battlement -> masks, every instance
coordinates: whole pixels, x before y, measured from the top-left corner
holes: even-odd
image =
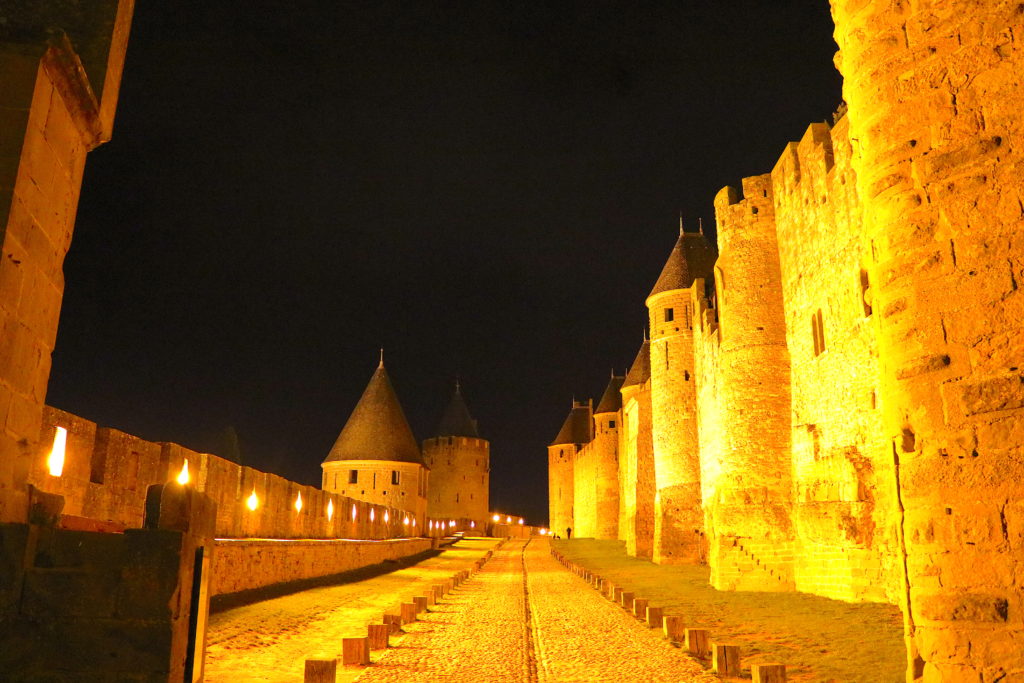
[[[848,121],[843,116],[832,129],[824,122],[810,124],[799,141],[787,144],[770,174],[774,192],[780,194],[792,194],[803,184],[803,192],[810,189],[805,183],[806,179],[825,178],[835,165],[834,140],[847,140]]]

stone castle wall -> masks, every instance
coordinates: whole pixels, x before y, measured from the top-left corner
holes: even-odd
[[[595,538],[597,534],[598,474],[600,456],[593,441],[584,445],[573,457],[573,522],[566,525],[573,529],[572,533],[573,537],[582,538]]]
[[[619,458],[619,425],[621,424],[620,411],[606,413],[595,413],[594,418],[594,438],[590,445],[595,461],[595,538],[607,540],[618,538],[619,521],[619,480],[618,476]]]
[[[575,485],[574,469],[575,445],[569,444],[548,446],[549,525],[553,532],[562,535],[567,528],[574,528],[574,493]]]
[[[490,466],[489,442],[484,439],[460,436],[447,436],[428,439],[423,442],[424,459],[430,471],[427,507],[428,516],[440,519],[468,518],[476,521],[478,525],[485,525],[489,514],[489,478]]]
[[[649,379],[642,385],[624,387],[622,391],[623,407],[621,411],[619,472],[620,501],[619,532],[618,538],[625,541],[627,553],[634,556],[651,558],[653,548],[653,527],[655,490],[651,425],[651,396]]]

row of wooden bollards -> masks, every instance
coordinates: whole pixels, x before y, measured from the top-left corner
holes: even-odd
[[[568,569],[588,582],[604,596],[652,628],[662,628],[666,638],[681,644],[689,654],[705,662],[710,659],[711,670],[721,676],[737,677],[741,675],[740,645],[710,641],[709,630],[685,627],[682,616],[665,615],[662,607],[650,605],[648,601],[567,559],[560,553],[552,549],[552,555]],[[785,664],[751,664],[752,683],[783,683],[787,680]]]
[[[347,637],[342,639],[342,650],[341,665],[348,667],[361,667],[370,665],[370,651],[384,649],[390,647],[390,636],[402,632],[402,626],[417,621],[421,613],[429,611],[429,607],[437,604],[441,599],[470,578],[493,556],[493,550],[488,550],[483,557],[475,561],[471,569],[459,571],[442,583],[432,585],[423,595],[413,596],[409,602],[402,602],[395,608],[383,614],[381,622],[367,625],[367,637]],[[339,659],[305,659],[304,683],[335,683]],[[495,549],[500,548],[503,542],[497,545]]]

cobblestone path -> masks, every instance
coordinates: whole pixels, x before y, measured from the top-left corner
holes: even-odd
[[[536,539],[527,544],[522,541],[509,541],[471,580],[446,597],[417,623],[406,626],[407,634],[396,640],[394,647],[374,656],[374,663],[356,679],[361,683],[420,681],[467,682],[623,682],[638,681],[709,682],[719,680],[651,630],[604,599],[583,580],[562,568],[550,555],[547,539]]]

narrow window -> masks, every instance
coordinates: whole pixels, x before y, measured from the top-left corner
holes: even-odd
[[[616,421],[614,420],[609,420],[608,427],[610,429],[614,429],[616,426]]]
[[[400,482],[400,471],[392,471],[392,475],[391,479],[392,485],[398,485]]]
[[[872,307],[869,301],[869,282],[867,270],[861,269],[860,272],[860,297],[864,312],[865,317],[872,315]]]
[[[819,308],[812,316],[812,332],[814,343],[814,355],[817,356],[824,352],[826,348],[823,329],[823,318],[821,310]]]
[[[372,488],[375,489],[376,487],[376,472],[374,472],[373,475]]]
[[[358,470],[353,469],[349,471],[349,483],[354,484],[358,482]]]
[[[685,325],[687,329],[692,329],[692,320],[690,307],[688,305],[684,307]]]
[[[456,499],[455,501],[456,503],[460,502],[460,494],[457,493],[456,495]]]
[[[672,322],[674,319],[674,308],[665,308],[664,311],[664,322]]]
[[[338,474],[336,471],[334,474],[334,482],[333,489],[337,490],[338,486]]]

